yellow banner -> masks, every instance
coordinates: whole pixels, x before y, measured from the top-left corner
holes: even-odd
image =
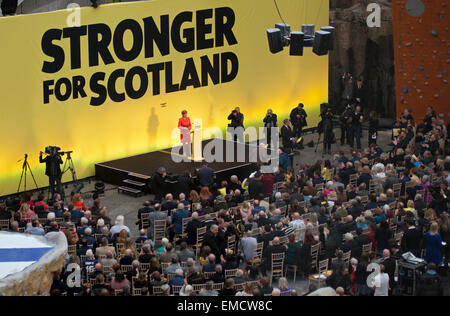
[[[269,50],[266,31],[280,21],[273,0],[154,0],[142,2],[101,5],[98,9],[88,7],[70,11],[64,10],[42,14],[13,16],[0,19],[0,89],[1,101],[0,130],[2,151],[0,161],[0,196],[16,193],[22,169],[22,159],[26,152],[32,170],[40,187],[48,185],[44,164],[39,163],[39,152],[49,145],[60,146],[62,151],[71,151],[78,177],[93,176],[95,163],[170,147],[180,140],[171,136],[182,110],[186,109],[191,120],[198,118],[203,119],[203,127],[226,127],[229,122],[227,118],[233,108],[239,106],[244,116],[244,126],[260,126],[268,108],[278,115],[279,126],[299,102],[304,103],[308,118],[308,128],[318,124],[319,104],[328,100],[328,56],[316,56],[310,48],[305,48],[303,57],[289,55],[289,48],[273,56]],[[315,24],[317,28],[328,25],[328,1],[278,0],[279,9],[292,30],[301,30],[301,24]],[[26,189],[35,188],[29,174]],[[71,181],[71,174],[65,173],[63,181]]]

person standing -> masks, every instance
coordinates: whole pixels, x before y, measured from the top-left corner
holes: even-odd
[[[283,127],[281,129],[281,134],[283,146],[286,153],[290,153],[292,151],[294,140],[294,135],[291,128],[289,124],[290,123],[289,119],[285,119]]]
[[[342,102],[344,106],[348,104],[353,104],[354,92],[354,85],[352,75],[349,73],[347,73],[342,76],[343,87]]]
[[[340,116],[341,138],[341,146],[346,145],[344,144],[349,144],[349,127],[351,120],[351,119],[353,112],[352,106],[349,103],[345,108],[343,112]]]
[[[430,227],[430,231],[426,233],[425,237],[426,241],[426,254],[424,260],[428,263],[433,263],[437,266],[441,265],[442,257],[441,251],[442,247],[442,239],[439,233],[439,227],[437,222],[433,222]]]
[[[389,276],[385,271],[385,266],[382,264],[380,264],[380,273],[375,276],[372,282],[372,287],[375,291],[374,296],[389,296]]]
[[[272,109],[268,109],[266,116],[263,121],[264,123],[266,137],[266,141],[268,146],[271,146],[271,128],[273,128],[277,127],[277,115],[273,113]]]
[[[190,132],[192,128],[191,122],[189,117],[187,116],[187,112],[188,111],[184,110],[182,112],[182,116],[179,120],[178,125],[179,130],[180,128],[180,137],[183,148],[183,152],[185,156],[190,157],[191,155],[191,141]]]
[[[350,135],[349,143],[351,148],[354,148],[354,142],[356,137],[356,141],[357,149],[361,151],[361,140],[360,142],[361,134],[361,128],[363,120],[363,116],[361,112],[361,108],[360,106],[356,106],[356,108],[351,118]]]
[[[305,110],[304,111],[304,107],[303,103],[299,103],[299,105],[291,111],[290,116],[290,120],[292,124],[294,129],[293,132],[295,137],[297,138],[301,137],[302,133],[303,126],[307,126],[306,117],[307,119],[307,114]]]
[[[322,156],[325,154],[331,154],[331,146],[333,139],[333,115],[330,107],[327,107],[326,112],[321,114],[322,118],[322,127],[324,135],[323,142],[323,151]]]
[[[379,121],[377,115],[378,114],[374,111],[371,111],[369,117],[369,123],[368,140],[368,144],[369,148],[372,144],[376,145],[377,144],[377,140]]]
[[[46,154],[48,154],[44,159],[42,150],[39,156],[39,163],[46,163],[46,169],[45,174],[49,177],[49,181],[51,193],[51,200],[53,200],[56,193],[63,195],[64,194],[61,181],[62,173],[60,165],[63,164],[63,161],[60,154],[57,149],[58,148],[52,147],[46,147]]]
[[[358,79],[357,82],[356,86],[354,89],[354,93],[356,104],[357,105],[361,106],[361,110],[363,114],[364,113],[365,105],[366,105],[365,102],[366,96],[365,98],[366,90],[364,85],[363,87],[362,79]]]
[[[228,120],[231,120],[231,123],[227,126],[231,129],[230,133],[234,134],[233,138],[235,142],[238,141],[242,143],[243,143],[243,139],[244,123],[243,125],[244,119],[244,115],[240,112],[240,108],[236,107],[228,117]]]

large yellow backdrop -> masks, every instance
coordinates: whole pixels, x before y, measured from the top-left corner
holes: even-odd
[[[0,19],[0,149],[0,196],[16,192],[19,181],[24,153],[28,153],[30,164],[40,186],[48,186],[48,181],[44,174],[44,165],[38,163],[39,152],[49,145],[58,145],[65,151],[72,150],[78,178],[93,176],[95,163],[170,147],[179,140],[171,137],[172,130],[177,124],[181,110],[188,109],[191,119],[202,118],[204,127],[226,127],[228,114],[237,105],[245,115],[245,125],[260,125],[269,106],[278,116],[279,124],[299,102],[304,103],[308,116],[308,127],[314,126],[318,123],[319,104],[328,100],[328,56],[313,55],[311,48],[305,48],[304,57],[290,56],[288,49],[275,55],[270,53],[265,30],[280,22],[273,0],[155,0],[142,2],[102,5],[97,10],[90,7],[80,8],[81,26],[102,23],[108,25],[113,32],[117,25],[125,19],[132,19],[140,23],[143,29],[143,19],[152,16],[159,27],[160,15],[169,15],[170,22],[182,11],[194,12],[193,22],[184,23],[181,30],[195,26],[196,10],[230,7],[234,12],[236,21],[232,29],[238,43],[230,46],[226,39],[223,46],[183,53],[176,51],[171,43],[170,54],[163,56],[155,45],[155,57],[145,58],[143,49],[136,59],[128,62],[119,61],[110,44],[110,50],[115,62],[105,65],[101,57],[98,66],[89,67],[88,36],[81,36],[81,68],[71,69],[70,38],[52,41],[65,51],[65,65],[55,73],[42,72],[44,61],[53,63],[53,58],[43,52],[41,41],[47,30],[68,28],[67,19],[72,12],[64,10],[42,14],[15,16]],[[90,106],[90,98],[98,95],[89,88],[89,81],[94,73],[102,72],[106,74],[103,86],[113,71],[122,67],[126,72],[133,67],[172,61],[174,83],[180,82],[187,59],[193,58],[200,77],[200,57],[207,55],[212,62],[214,53],[234,52],[239,62],[238,74],[232,81],[215,85],[209,80],[208,86],[196,88],[190,86],[184,91],[165,93],[163,71],[161,75],[161,94],[152,95],[152,78],[149,74],[149,87],[144,96],[133,100],[126,95],[124,102],[114,102],[109,98],[100,106]],[[278,0],[280,11],[292,30],[300,30],[302,23],[316,24],[316,28],[328,25],[328,0],[296,0]],[[44,82],[65,77],[71,81],[73,76],[83,76],[86,80],[86,97],[70,98],[63,102],[56,100],[55,95],[50,95],[48,104],[43,101]],[[132,43],[131,31],[125,33],[125,48],[131,49]],[[124,92],[124,78],[119,78],[116,83],[117,92]],[[205,38],[215,38],[214,17],[206,20],[212,27],[212,33]],[[65,174],[63,181],[71,180],[70,174]],[[137,90],[139,83],[134,77],[134,86]],[[34,187],[29,176],[28,188]]]

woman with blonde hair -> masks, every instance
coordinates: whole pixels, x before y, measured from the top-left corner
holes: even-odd
[[[24,221],[31,222],[31,217],[36,214],[31,210],[29,204],[25,203],[23,203],[20,207],[19,211],[17,212],[21,215],[20,216],[21,221]]]
[[[250,206],[248,202],[244,202],[242,206],[240,208],[240,213],[243,221],[245,225],[249,224],[248,219],[248,217],[252,214]]]
[[[287,279],[285,277],[281,277],[278,282],[278,288],[279,288],[281,293],[287,292],[292,290],[289,286]]]
[[[138,258],[137,252],[135,248],[133,247],[131,238],[128,237],[123,244],[124,244],[124,247],[120,250],[121,255],[124,255],[126,250],[129,249],[130,249],[132,253],[132,257],[136,259]]]
[[[439,233],[439,226],[437,222],[433,221],[431,224],[429,232],[427,232],[425,236],[426,244],[426,254],[424,260],[428,263],[433,263],[437,266],[441,265],[442,259],[441,249],[442,247],[442,239]]]

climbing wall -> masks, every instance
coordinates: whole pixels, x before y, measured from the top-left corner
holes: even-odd
[[[404,109],[411,109],[413,116],[417,122],[424,117],[427,107],[432,106],[438,114],[444,114],[446,122],[450,122],[450,97],[448,81],[448,70],[450,63],[449,14],[450,0],[406,0],[400,1],[392,0],[393,12],[395,68],[397,118]]]

